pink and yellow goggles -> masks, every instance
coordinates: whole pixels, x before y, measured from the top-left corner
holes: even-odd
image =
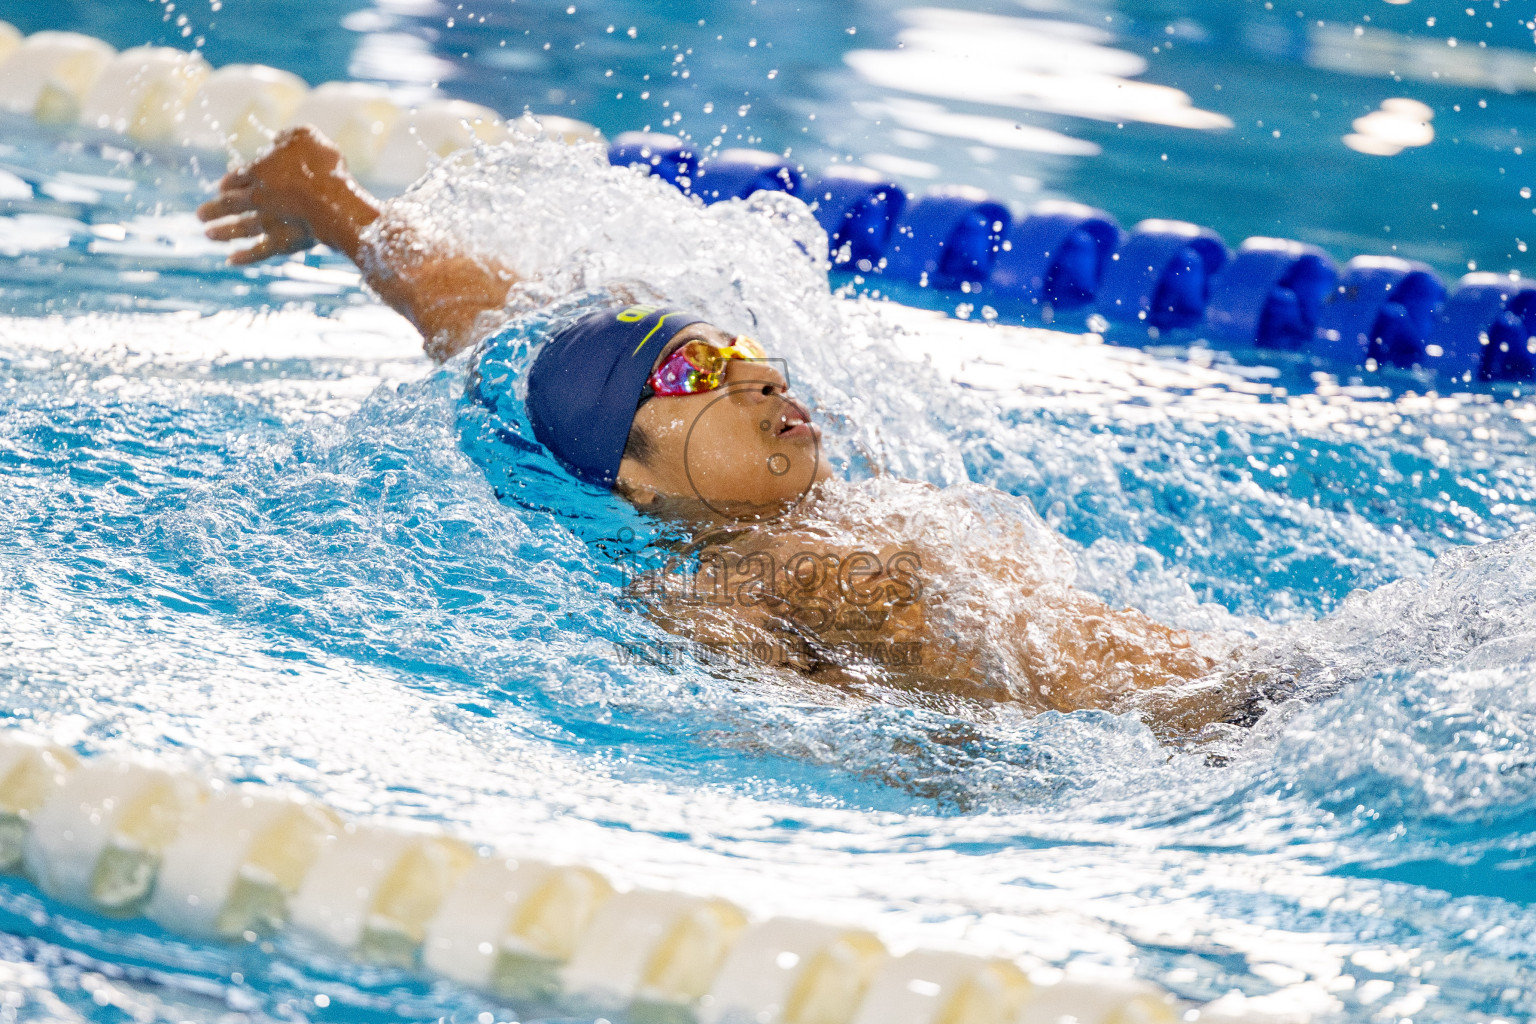
[[[766,359],[766,353],[757,341],[739,334],[724,348],[702,340],[690,340],[671,352],[649,375],[643,399],[652,395],[675,396],[697,394],[718,389],[723,382],[729,360],[739,359],[760,361]]]

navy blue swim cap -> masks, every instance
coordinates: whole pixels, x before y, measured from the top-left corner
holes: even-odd
[[[536,438],[580,479],[606,488],[614,485],[642,392],[662,346],[680,329],[706,319],[689,311],[637,304],[620,310],[607,309],[590,314],[556,331],[539,352],[528,375],[526,408]]]

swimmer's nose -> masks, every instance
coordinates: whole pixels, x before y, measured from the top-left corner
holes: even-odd
[[[789,386],[782,373],[772,363],[748,360],[733,360],[727,365],[726,376],[726,383],[732,386],[732,390],[744,394],[758,394],[762,396],[782,395],[788,392]],[[758,384],[760,388],[751,388],[746,385]]]

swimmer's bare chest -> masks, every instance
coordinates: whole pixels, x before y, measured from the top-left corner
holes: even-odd
[[[756,529],[721,537],[698,550],[696,572],[673,579],[671,594],[648,605],[658,622],[724,660],[775,664],[833,683],[877,682],[888,686],[1021,704],[1040,711],[1112,707],[1129,691],[1198,675],[1209,665],[1168,630],[1135,613],[1114,612],[1069,587],[1038,587],[1027,573],[1010,572],[1007,564],[986,567],[1005,595],[1029,600],[985,600],[951,587],[955,567],[931,549],[876,536],[860,546],[805,529]]]
[[[785,534],[750,534],[704,550],[695,577],[696,589],[717,608],[728,610],[738,625],[773,638],[783,663],[820,677],[876,673],[905,685],[933,685],[935,634],[926,615],[931,594],[926,584],[922,552],[891,544],[831,549],[823,538],[793,532]]]
[[[1242,710],[1249,688],[1233,672],[1228,641],[1167,626],[1134,609],[1116,609],[1073,586],[1077,565],[1066,545],[1024,502],[974,484],[945,487],[890,477],[822,483],[797,507],[769,521],[721,523],[679,514],[690,540],[669,546],[679,556],[667,570],[641,576],[642,605],[659,624],[682,640],[678,648],[709,648],[726,664],[770,664],[867,694],[871,685],[1008,703],[1037,711],[1138,711],[1161,736],[1189,736]]]

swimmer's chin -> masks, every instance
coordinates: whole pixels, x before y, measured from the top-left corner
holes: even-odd
[[[770,500],[754,500],[706,499],[694,494],[678,495],[648,491],[644,493],[621,493],[622,497],[644,514],[662,521],[692,528],[717,526],[726,523],[749,523],[770,521],[784,516],[813,498],[828,478],[820,478],[798,495]]]

